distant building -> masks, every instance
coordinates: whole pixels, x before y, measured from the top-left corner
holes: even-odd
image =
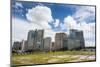
[[[34,44],[35,50],[43,50],[43,40],[44,34],[44,30],[37,30],[36,32],[35,41],[34,39],[35,45]]]
[[[70,36],[69,34],[67,47],[69,49],[80,49],[85,48],[85,44],[84,40],[83,31],[80,31],[73,29],[70,30]]]
[[[63,50],[68,50],[68,38],[67,38],[63,40]]]
[[[28,42],[28,50],[31,51],[43,50],[43,40],[44,30],[38,30],[36,29],[35,31],[31,30],[29,31],[27,40]]]
[[[27,52],[36,51],[52,51],[65,50],[69,50],[84,49],[85,47],[85,43],[83,33],[83,31],[80,31],[75,29],[71,29],[70,32],[69,36],[65,33],[56,33],[55,36],[55,42],[51,42],[51,38],[49,37],[44,38],[44,30],[39,30],[35,29],[37,30],[30,30],[28,33],[27,41],[23,40],[21,41],[23,42],[18,42],[18,41],[13,43],[13,45],[12,50],[16,52],[25,52],[29,51]]]
[[[80,44],[80,40],[74,39],[68,39],[68,40],[67,44],[68,42],[67,47],[68,50],[80,49],[81,45]]]
[[[23,40],[22,39],[21,46],[21,51],[23,52],[27,51],[27,45],[28,47],[27,41]]]
[[[36,31],[31,30],[28,32],[27,43],[28,47],[27,45],[27,51],[33,51],[35,49],[33,49],[35,44],[34,43],[35,38],[36,34]]]
[[[44,46],[43,51],[50,51],[51,49],[51,38],[49,37],[44,38],[44,42],[43,40]]]
[[[65,46],[68,44],[64,44],[64,40],[68,39],[67,38],[67,35],[64,33],[56,33],[55,38],[55,45],[54,46],[55,50],[62,50],[64,47]]]
[[[12,51],[17,52],[19,50],[21,50],[21,42],[15,41],[17,42],[14,42],[12,47]]]
[[[23,40],[20,42],[17,41],[13,43],[12,51],[15,52],[23,52],[27,51],[27,41]]]
[[[52,42],[51,44],[50,51],[55,51],[56,46],[55,48],[55,42]]]

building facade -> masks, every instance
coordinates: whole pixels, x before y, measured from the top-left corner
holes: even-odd
[[[30,30],[28,34],[27,43],[28,41],[28,50],[36,51],[41,50],[43,50],[43,39],[44,35],[42,34],[44,34],[44,30],[37,30],[37,29],[34,31]]]
[[[35,41],[36,31],[31,30],[28,32],[27,43],[27,51],[33,51],[35,49],[33,49],[35,44],[34,43]]]
[[[46,37],[46,39],[45,37],[43,42],[44,46],[43,51],[51,51],[51,38],[50,37]]]
[[[22,39],[21,46],[21,50],[22,52],[26,52],[27,51],[27,47],[28,47],[27,41],[23,40]]]
[[[84,40],[83,31],[75,30],[76,29],[71,29],[70,32],[70,34],[68,38],[68,42],[67,46],[68,44],[67,48],[70,49],[81,49],[85,48],[85,44]]]
[[[34,44],[34,48],[37,52],[37,49],[39,51],[43,50],[43,40],[44,34],[44,30],[36,30],[36,33],[34,42],[35,46]]]
[[[55,48],[55,42],[51,42],[50,52],[51,51],[55,51],[56,46]]]
[[[21,42],[15,41],[17,42],[14,42],[12,47],[12,51],[17,52],[19,50],[21,50]]]
[[[68,36],[67,34],[62,32],[63,33],[56,33],[55,36],[55,42],[51,42],[51,37],[48,37],[44,38],[44,30],[39,30],[35,29],[37,30],[32,31],[34,30],[30,30],[28,33],[27,41],[23,40],[21,41],[23,42],[14,42],[13,45],[12,50],[15,51],[25,52],[30,51],[52,51],[65,50],[69,50],[84,49],[85,47],[85,43],[83,33],[83,31],[81,31],[73,29],[70,30],[70,34]]]
[[[54,46],[55,50],[62,50],[64,47],[65,46],[68,44],[64,44],[64,40],[68,39],[67,38],[67,35],[64,33],[56,33],[55,38],[55,45]]]

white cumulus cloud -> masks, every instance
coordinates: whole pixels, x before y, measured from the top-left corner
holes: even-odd
[[[20,7],[23,8],[22,4],[18,2],[17,1],[15,5]]]
[[[40,29],[41,29],[41,27],[36,25],[37,24],[34,24],[30,23],[30,24],[26,21],[20,19],[14,18],[12,18],[12,38],[13,36],[12,40],[17,41],[21,41],[23,39],[27,40],[25,39],[27,39],[27,35],[29,30]]]
[[[38,25],[39,25],[45,29],[47,28],[48,29],[49,28],[50,30],[50,27],[48,23],[52,22],[53,20],[52,16],[51,9],[45,6],[41,6],[39,5],[35,7],[34,7],[31,9],[29,9],[27,15],[26,13],[27,20]]]
[[[60,23],[60,20],[59,19],[55,19],[55,24],[54,22],[55,27],[58,27]]]
[[[68,16],[64,18],[64,22],[67,28],[70,29],[75,29],[76,27],[76,20],[72,19],[74,18],[70,16]]]
[[[82,6],[78,9],[77,10],[73,15],[73,17],[77,19],[77,20],[81,22],[87,19],[88,20],[87,18],[95,19],[95,7],[90,7],[92,6],[88,7],[90,6]]]
[[[43,29],[42,27],[34,23],[30,23],[27,21],[16,18],[12,18],[12,39],[13,43],[15,41],[20,41],[24,39],[25,40],[27,40],[27,37],[29,30],[42,29]],[[44,37],[51,37],[52,39],[52,41],[54,41],[55,33],[53,30],[49,29],[44,29],[44,33]]]

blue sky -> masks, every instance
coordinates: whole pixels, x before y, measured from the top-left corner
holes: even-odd
[[[13,30],[12,35],[13,33],[13,39],[14,41],[19,40],[25,39],[27,38],[27,34],[30,29],[37,29],[35,28],[41,29],[41,28],[46,30],[45,34],[46,36],[50,36],[50,37],[54,38],[55,33],[58,32],[63,32],[68,33],[70,29],[75,29],[82,30],[84,31],[84,35],[86,42],[87,40],[86,44],[90,43],[91,44],[95,45],[95,7],[93,6],[74,5],[68,4],[48,3],[32,2],[12,2],[12,26]],[[24,36],[23,34],[24,32]]]
[[[56,19],[54,18],[58,18],[62,20],[64,20],[62,19],[68,15],[70,15],[74,14],[77,8],[81,6],[72,5],[74,6],[70,5],[66,5],[60,4],[62,5],[55,4],[45,3],[41,3],[35,2],[37,3],[29,2],[17,2],[17,3],[21,3],[20,4],[24,6],[22,7],[20,6],[19,5],[17,10],[16,8],[12,6],[13,7],[12,14],[13,12],[13,16],[15,16],[19,18],[26,19],[27,21],[25,14],[28,12],[27,9],[30,9],[38,5],[43,5],[49,7],[51,9],[53,18]],[[17,5],[16,4],[16,2],[14,2],[13,1],[13,5]],[[18,12],[17,13],[17,11],[18,11]],[[65,15],[65,13],[66,13],[66,14]],[[25,16],[22,16],[23,15]]]

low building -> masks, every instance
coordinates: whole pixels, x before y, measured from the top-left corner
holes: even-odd
[[[16,42],[13,43],[12,50],[14,52],[18,52],[16,51],[21,50],[21,42],[16,41]]]
[[[26,52],[27,50],[27,45],[28,47],[27,41],[23,40],[22,39],[21,46],[21,50],[22,52]]]

